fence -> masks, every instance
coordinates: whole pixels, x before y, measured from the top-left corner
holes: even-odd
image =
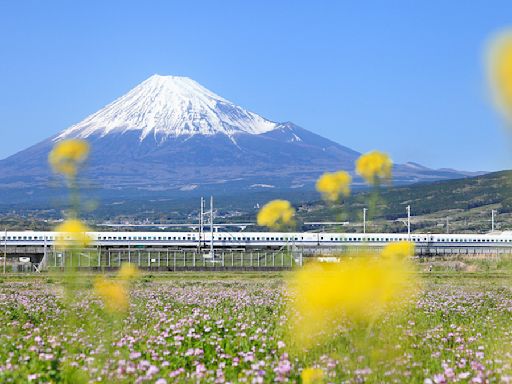
[[[262,252],[254,251],[216,251],[213,256],[208,253],[186,250],[153,249],[149,250],[145,249],[110,249],[106,250],[94,249],[84,249],[86,250],[60,251],[53,250],[47,255],[46,266],[51,269],[62,269],[68,266],[82,268],[89,268],[94,270],[103,269],[114,269],[125,263],[131,263],[142,269],[167,270],[202,270],[210,268],[215,269],[270,269],[274,270],[291,268],[302,265],[302,253],[287,251]]]

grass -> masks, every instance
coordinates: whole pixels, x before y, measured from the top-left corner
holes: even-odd
[[[306,353],[296,349],[286,335],[288,312],[285,305],[285,281],[289,272],[201,273],[193,272],[171,273],[148,273],[141,276],[132,288],[130,312],[124,316],[105,313],[101,302],[85,288],[96,275],[92,274],[82,276],[83,285],[70,300],[61,289],[68,279],[63,275],[9,275],[2,278],[0,288],[0,382],[84,382],[97,380],[105,382],[244,382],[299,381],[302,368],[315,366],[323,370],[325,381],[336,382],[480,382],[506,380],[510,372],[512,303],[510,259],[502,258],[497,260],[461,259],[467,270],[455,270],[448,260],[428,260],[437,268],[419,274],[423,280],[423,292],[400,313],[389,313],[370,324],[345,323],[328,343],[315,346]]]

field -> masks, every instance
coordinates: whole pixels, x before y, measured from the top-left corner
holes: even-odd
[[[472,382],[512,382],[512,334],[511,330],[512,296],[509,274],[499,262],[474,261],[471,272],[458,271],[457,265],[447,261],[436,262],[432,272],[420,272],[423,283],[422,292],[410,302],[404,311],[388,313],[378,321],[365,325],[348,323],[338,331],[333,339],[304,351],[293,346],[293,336],[287,333],[286,281],[289,273],[241,274],[169,274],[141,275],[132,286],[129,312],[124,316],[109,314],[102,310],[102,302],[89,291],[93,276],[81,279],[72,296],[62,287],[71,282],[64,276],[8,276],[0,284],[0,382],[152,382],[161,383],[188,382],[300,382],[303,368],[321,368],[323,377],[319,382],[400,382],[423,383]]]

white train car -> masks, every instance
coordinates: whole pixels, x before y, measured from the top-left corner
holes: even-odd
[[[235,247],[246,248],[273,248],[291,245],[302,247],[332,247],[358,245],[381,247],[388,243],[398,241],[412,241],[418,246],[445,247],[512,247],[512,232],[504,232],[497,234],[396,234],[374,233],[333,233],[325,232],[319,233],[303,232],[213,232],[213,244],[215,248],[231,248]],[[211,233],[207,232],[200,234],[196,232],[91,232],[87,234],[92,238],[92,246],[113,247],[131,246],[190,247],[198,246],[200,242],[205,246],[211,245]],[[10,231],[0,234],[0,244],[11,246],[52,246],[58,236],[57,232],[25,231]]]

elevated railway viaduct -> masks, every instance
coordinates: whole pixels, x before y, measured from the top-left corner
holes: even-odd
[[[4,233],[0,238],[3,254],[7,256],[6,263],[20,267],[21,264],[33,264],[37,270],[48,268],[61,268],[74,257],[73,265],[90,268],[115,268],[123,262],[132,262],[143,268],[175,270],[191,268],[221,267],[244,268],[288,268],[295,265],[300,265],[309,257],[339,254],[356,254],[360,252],[380,249],[390,242],[401,241],[411,241],[415,243],[416,255],[422,257],[453,255],[492,255],[512,253],[512,233],[488,234],[435,234],[392,234],[374,233],[360,234],[319,232],[321,233],[247,232],[217,232],[213,233],[181,232],[88,232],[91,242],[87,248],[73,251],[60,250],[55,244],[58,238],[65,244],[71,245],[71,236],[52,232],[18,231]]]

